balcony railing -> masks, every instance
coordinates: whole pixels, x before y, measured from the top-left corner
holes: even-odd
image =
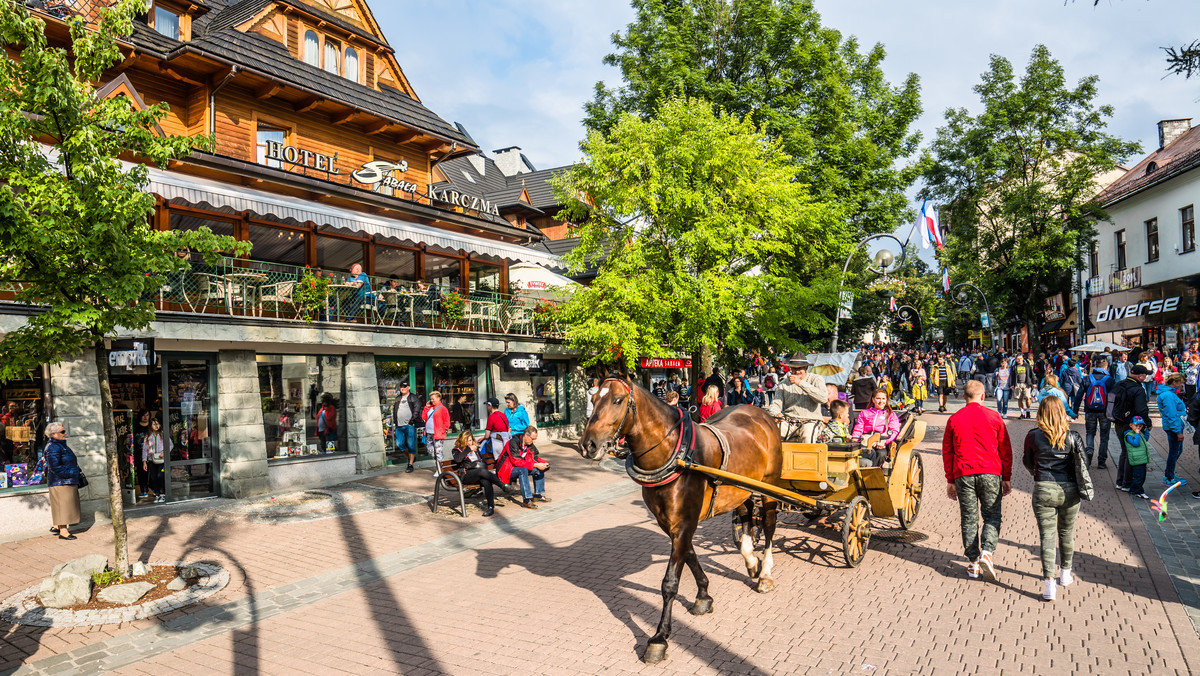
[[[464,290],[451,287],[431,286],[374,276],[368,278],[370,290],[347,283],[348,274],[259,261],[227,258],[212,266],[193,259],[187,269],[166,275],[157,291],[145,298],[159,311],[200,315],[274,319],[292,322],[326,322],[398,327],[472,331],[531,336],[562,337],[562,327],[558,320],[559,302],[521,293],[501,293],[491,290]],[[0,302],[14,300],[11,284],[0,292]],[[328,284],[326,293],[315,292],[310,283],[316,279]],[[306,281],[311,285],[307,293],[300,288]]]
[[[95,23],[99,16],[99,10],[111,4],[111,0],[24,0],[24,5],[33,11],[42,13],[52,17],[65,20],[77,16],[81,17],[87,24]]]

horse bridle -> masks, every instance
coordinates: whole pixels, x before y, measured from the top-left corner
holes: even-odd
[[[601,384],[601,386],[610,381],[619,383],[627,387],[628,391],[627,396],[627,403],[620,422],[616,428],[611,439],[605,446],[615,449],[620,438],[627,419],[631,411],[636,415],[636,404],[634,398],[633,387],[629,384],[622,380],[616,377],[604,380]]]

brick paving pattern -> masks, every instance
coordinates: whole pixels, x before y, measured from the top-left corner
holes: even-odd
[[[1018,463],[996,554],[1000,583],[966,580],[955,504],[946,498],[939,451],[943,415],[926,414],[926,500],[911,538],[880,532],[859,570],[844,568],[839,534],[798,525],[803,519],[787,516],[776,535],[776,592],[759,596],[750,588],[725,515],[700,525],[696,543],[715,598],[715,613],[697,618],[684,612],[696,589],[685,573],[668,661],[649,668],[636,659],[658,620],[668,542],[650,519],[634,485],[620,474],[595,470],[563,446],[547,449],[555,467],[547,485],[556,501],[535,512],[506,504],[492,521],[433,514],[420,503],[314,521],[266,524],[200,512],[132,520],[131,553],[138,558],[216,560],[232,572],[230,587],[198,607],[153,619],[86,630],[0,626],[0,671],[25,665],[18,674],[114,670],[119,674],[470,673],[530,674],[659,673],[1043,673],[1050,672],[1191,674],[1200,643],[1172,577],[1155,552],[1154,529],[1140,517],[1147,509],[1099,478],[1097,499],[1084,505],[1077,528],[1076,583],[1053,604],[1041,602],[1036,528],[1030,507],[1031,478]],[[0,578],[0,596],[34,584],[57,559],[111,548],[104,527],[98,525],[73,544],[38,538],[7,546]],[[430,474],[398,472],[360,481],[377,488],[428,495]],[[1181,506],[1190,496],[1171,503],[1171,517],[1159,530],[1190,538],[1182,527],[1199,523]],[[1031,422],[1009,420],[1017,452]]]

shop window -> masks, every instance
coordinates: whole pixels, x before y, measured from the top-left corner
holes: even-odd
[[[456,433],[466,429],[482,429],[484,396],[480,395],[480,384],[486,382],[486,360],[433,360],[434,389],[442,393],[442,402],[447,408],[450,416],[452,432]]]
[[[357,51],[352,47],[347,47],[345,51],[344,77],[353,81],[357,82],[359,78],[359,61]]]
[[[540,427],[547,427],[568,424],[567,389],[566,379],[567,367],[566,362],[544,361],[541,373],[532,377],[531,382],[535,398],[534,411],[528,411]]]
[[[154,18],[154,27],[155,31],[163,35],[176,40],[180,40],[180,15],[162,7],[155,7]]]
[[[336,75],[340,74],[339,65],[341,49],[339,44],[333,40],[326,39],[324,49],[324,62],[323,66],[324,70]]]
[[[1190,252],[1195,250],[1194,208],[1192,204],[1180,209],[1182,252]]]
[[[1127,267],[1126,250],[1126,231],[1124,229],[1116,231],[1115,236],[1116,270],[1123,270]]]
[[[277,159],[267,159],[267,146],[268,142],[272,142],[282,145],[287,145],[287,131],[283,129],[260,123],[257,125],[256,140],[256,154],[257,162],[266,166],[276,168],[282,168],[283,166],[281,161]]]
[[[469,268],[469,291],[483,293],[499,293],[500,289],[500,266],[475,261],[471,261]]]
[[[311,30],[305,31],[304,48],[304,62],[313,66],[320,67],[320,45],[319,38],[315,32]]]
[[[1157,219],[1153,218],[1145,221],[1145,226],[1147,253],[1147,262],[1155,262],[1159,260],[1159,236]]]
[[[303,266],[305,262],[305,251],[306,233],[295,230],[250,224],[249,229],[249,240],[253,246],[251,255],[256,260],[298,266]]]
[[[0,465],[0,490],[18,489],[24,486],[36,486],[44,483],[44,473],[36,472],[38,458],[45,443],[44,428],[47,421],[43,415],[43,380],[40,368],[23,379],[9,380],[0,388],[0,456],[4,460]]]
[[[377,276],[389,279],[393,278],[401,280],[412,281],[417,280],[416,269],[416,252],[408,250],[376,245],[375,250],[375,272]]]
[[[396,451],[395,422],[392,417],[397,399],[400,395],[400,386],[406,383],[410,385],[412,393],[417,396],[422,407],[427,400],[425,383],[426,377],[425,360],[387,359],[381,358],[376,360],[376,370],[381,418],[385,432],[385,445],[389,454]],[[417,441],[417,430],[414,430],[414,446],[418,455],[426,455],[425,446]],[[421,421],[411,419],[407,422],[420,430]]]
[[[461,273],[462,261],[456,258],[427,254],[425,258],[425,273],[424,277],[427,283],[438,286],[457,288],[461,285]]]
[[[286,458],[346,451],[345,432],[347,424],[344,401],[344,359],[339,356],[280,355],[257,355],[261,403],[268,458]],[[324,394],[330,394],[338,411],[336,435],[322,430],[318,415]]]
[[[317,266],[322,269],[348,272],[351,266],[356,263],[363,264],[365,260],[364,251],[364,242],[323,236],[317,236]]]

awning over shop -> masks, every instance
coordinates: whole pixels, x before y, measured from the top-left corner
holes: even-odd
[[[565,266],[556,256],[519,245],[464,234],[449,232],[426,225],[372,215],[322,204],[295,199],[245,187],[230,185],[193,176],[148,168],[149,190],[169,201],[178,200],[197,207],[250,212],[259,217],[300,223],[312,222],[318,225],[410,241],[447,251],[465,250],[472,253],[493,256],[560,269]]]
[[[1064,321],[1063,319],[1059,319],[1048,322],[1042,326],[1039,332],[1044,335],[1044,334],[1053,333],[1059,329],[1063,325]]]

